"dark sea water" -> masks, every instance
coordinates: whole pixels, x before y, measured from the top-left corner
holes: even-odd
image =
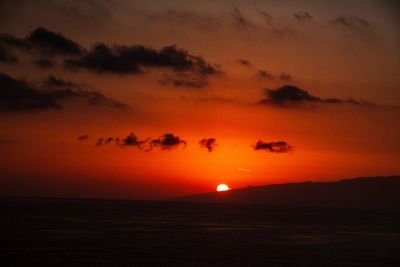
[[[0,199],[1,216],[0,245],[0,266],[400,266],[400,212],[394,211],[282,207],[273,206],[169,202],[104,200],[48,199],[16,198],[12,199]]]

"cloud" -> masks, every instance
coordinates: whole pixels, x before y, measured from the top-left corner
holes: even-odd
[[[114,143],[119,144],[119,138],[109,137],[101,137],[96,140],[96,147],[100,147],[101,146],[110,144]]]
[[[200,140],[199,143],[201,147],[205,147],[208,151],[209,152],[213,152],[213,151],[217,145],[216,140],[215,138],[204,138]]]
[[[129,107],[126,104],[119,102],[100,93],[95,91],[90,91],[82,90],[80,85],[76,83],[58,78],[50,74],[44,81],[44,86],[49,89],[49,93],[56,99],[64,100],[69,99],[81,99],[87,101],[89,105],[96,106],[108,106],[121,109]]]
[[[297,34],[298,32],[296,30],[289,28],[273,28],[271,31],[272,34],[280,38],[283,38],[293,36]]]
[[[282,73],[278,76],[276,77],[271,73],[267,71],[263,70],[259,70],[256,75],[261,78],[272,80],[275,80],[273,79],[278,78],[283,81],[290,81],[292,80],[292,76],[291,75],[286,73]]]
[[[263,78],[272,80],[275,79],[275,76],[272,74],[264,70],[260,70],[257,72],[257,76]]]
[[[190,77],[184,78],[175,78],[167,76],[161,80],[159,81],[161,85],[166,86],[180,87],[187,88],[203,88],[208,86],[208,81],[202,77],[197,77],[188,78]]]
[[[266,89],[265,92],[266,98],[262,99],[259,103],[269,105],[284,107],[291,107],[300,106],[306,104],[343,104],[366,105],[372,105],[371,103],[362,100],[358,101],[352,98],[344,99],[346,100],[335,98],[322,98],[315,96],[311,94],[305,90],[292,85],[285,85],[275,89]]]
[[[139,138],[132,132],[123,138],[109,136],[111,137],[99,137],[96,141],[96,147],[99,147],[104,145],[113,144],[113,143],[119,147],[135,147],[139,149],[143,149],[145,144],[149,144],[149,148],[145,151],[148,151],[152,149],[150,142],[150,139],[143,140],[139,140]]]
[[[102,141],[105,139],[102,138],[98,138],[96,141],[96,145],[95,143],[96,147],[102,146],[104,142]]]
[[[111,73],[123,75],[126,74],[137,74],[142,72],[144,68],[164,68],[171,69],[179,73],[190,73],[202,76],[214,75],[220,72],[219,68],[208,63],[201,57],[192,55],[185,50],[177,48],[176,46],[167,46],[159,50],[139,45],[128,46],[124,45],[116,45],[109,47],[102,43],[96,45],[88,52],[78,59],[67,59],[65,62],[65,67],[70,70],[75,70],[83,68],[100,73]]]
[[[278,77],[283,81],[291,81],[293,79],[291,75],[287,73],[280,73],[282,74]]]
[[[151,139],[149,138],[144,140],[140,140],[134,133],[131,133],[125,137],[121,139],[118,137],[101,137],[97,139],[96,144],[97,147],[113,143],[120,147],[135,147],[142,150],[144,147],[146,152],[151,151],[154,147],[159,147],[164,150],[173,149],[171,148],[176,148],[180,145],[187,145],[187,142],[174,135],[170,133],[165,134],[156,139]]]
[[[133,133],[131,133],[120,141],[122,142],[118,144],[121,146],[130,147],[136,147],[140,149],[142,148],[142,144],[143,145],[149,140],[139,140],[135,134]]]
[[[52,75],[48,75],[44,80],[44,84],[46,87],[55,88],[62,88],[60,89],[73,88],[80,89],[81,87],[79,84],[69,81],[64,80],[56,77]]]
[[[41,58],[36,59],[32,62],[40,69],[47,69],[55,67],[54,61],[50,57],[56,55],[63,57],[64,65],[65,69],[73,71],[84,69],[100,73],[109,73],[122,75],[131,74],[139,74],[144,72],[149,69],[165,69],[170,70],[186,78],[171,78],[163,80],[163,84],[178,87],[202,88],[208,85],[207,76],[222,74],[222,71],[218,65],[213,65],[200,56],[193,55],[186,50],[179,48],[174,45],[164,47],[160,49],[155,49],[141,45],[127,45],[117,44],[110,46],[103,43],[97,43],[90,49],[85,49],[78,43],[66,37],[59,33],[50,31],[43,27],[39,27],[25,37],[21,38],[8,34],[0,34],[0,62],[16,62],[17,58],[9,53],[8,48],[13,48],[28,52],[39,52]]]
[[[80,141],[84,141],[89,139],[89,136],[86,134],[79,136],[78,139]]]
[[[261,10],[257,9],[257,10],[262,18],[263,18],[266,23],[271,26],[273,23],[273,19],[271,15],[267,12],[265,10]]]
[[[184,145],[186,148],[187,143],[186,141],[181,139],[179,136],[175,136],[174,134],[170,133],[166,133],[157,139],[153,139],[149,141],[149,144],[150,146],[148,150],[152,150],[155,147],[159,147],[164,150],[173,149],[171,148],[176,148],[181,145]]]
[[[0,34],[0,43],[8,46],[31,52],[32,51],[36,51],[44,55],[48,56],[61,55],[65,55],[72,56],[81,54],[83,52],[83,48],[77,43],[72,40],[65,37],[61,33],[53,32],[48,30],[43,27],[38,27],[27,36],[24,38],[20,38],[7,34]]]
[[[329,22],[333,25],[343,26],[347,28],[355,29],[360,30],[370,29],[372,26],[372,24],[368,21],[366,19],[355,16],[340,16]]]
[[[304,21],[308,21],[312,20],[312,16],[307,12],[297,12],[293,14],[294,18],[299,21],[301,22]]]
[[[41,59],[34,60],[33,62],[37,67],[41,69],[45,69],[54,68],[55,66],[54,62],[48,59],[41,58]]]
[[[62,34],[50,31],[42,27],[38,27],[37,29],[30,33],[26,40],[34,47],[39,50],[42,54],[49,55],[63,54],[64,55],[77,55],[81,53],[82,49],[79,44],[63,36]]]
[[[108,106],[122,109],[128,107],[126,104],[119,102],[100,93],[95,91],[90,91],[82,90],[80,85],[76,83],[57,78],[51,75],[45,79],[45,87],[49,88],[48,93],[50,95],[56,100],[79,99],[85,100],[89,105],[96,106]]]
[[[22,80],[15,79],[5,74],[0,74],[0,112],[33,111],[53,109],[61,109],[65,100],[85,100],[89,105],[96,106],[109,106],[117,108],[124,108],[128,107],[124,104],[107,97],[100,93],[93,91],[87,91],[74,88],[71,82],[61,80],[54,77],[48,79],[49,85],[45,86],[49,88],[39,88]],[[59,88],[61,84],[63,87]]]
[[[67,99],[81,99],[86,101],[89,105],[94,106],[107,106],[120,109],[124,109],[128,107],[127,105],[121,102],[117,101],[102,94],[98,92],[92,91],[76,90],[68,89],[64,89],[62,90],[58,90],[53,93],[52,93],[56,99],[64,100]]]
[[[0,74],[0,112],[20,111],[33,110],[40,110],[49,109],[60,108],[60,106],[52,95],[45,92],[37,89],[26,82],[22,80],[17,80],[5,74]]]
[[[345,32],[348,31],[352,34],[357,34],[365,38],[371,39],[370,38],[374,39],[377,37],[374,24],[363,18],[355,16],[340,16],[328,22],[328,25],[334,26],[337,29],[339,29]]]
[[[245,59],[238,59],[237,62],[241,65],[248,67],[251,67],[252,65],[250,61]]]
[[[28,50],[32,47],[31,46],[27,40],[26,38],[21,38],[14,36],[10,34],[0,34],[0,44],[4,45],[5,46],[17,48],[21,50]]]
[[[244,16],[241,12],[237,7],[233,7],[233,18],[235,26],[240,27],[245,27],[254,26],[253,22],[245,17]]]
[[[114,142],[115,141],[114,137],[108,137],[104,139],[104,144],[110,144]]]
[[[9,63],[16,63],[18,62],[18,58],[14,55],[7,49],[2,45],[0,43],[0,62]]]
[[[286,142],[284,141],[269,142],[265,142],[261,140],[259,140],[254,147],[254,150],[264,150],[268,152],[277,153],[287,153],[292,151],[293,149],[293,147]]]

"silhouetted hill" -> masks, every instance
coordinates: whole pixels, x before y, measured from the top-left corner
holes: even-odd
[[[176,201],[211,202],[236,203],[245,203],[275,205],[302,206],[317,206],[324,207],[382,209],[400,209],[400,176],[389,176],[387,177],[376,177],[345,179],[335,182],[308,182],[279,184],[249,187],[241,189],[235,189],[223,192],[212,192],[175,198]]]

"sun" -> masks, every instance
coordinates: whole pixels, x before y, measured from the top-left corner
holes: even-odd
[[[220,184],[216,187],[218,188],[216,189],[218,192],[223,191],[228,191],[230,189],[228,185],[224,184]]]

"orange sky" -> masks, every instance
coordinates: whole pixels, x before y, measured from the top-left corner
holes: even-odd
[[[399,86],[400,82],[399,27],[398,7],[390,1],[256,1],[251,4],[246,1],[207,1],[201,5],[182,1],[143,1],[75,2],[22,1],[17,3],[1,3],[0,72],[2,76],[0,111],[0,145],[0,195],[136,198],[160,198],[214,190],[220,182],[235,188],[273,183],[311,180],[328,181],[342,178],[400,174]],[[156,59],[129,59],[129,54],[119,57],[116,65],[111,65],[112,56],[87,65],[88,56],[98,56],[91,47],[102,41],[117,56],[118,45],[131,49],[141,45],[147,52],[154,48]],[[28,36],[39,27],[43,27],[48,37],[55,33],[78,45],[81,50],[76,55],[66,54],[66,47],[50,38],[37,40]],[[119,137],[121,141],[132,132],[142,141],[147,140],[142,147],[113,142],[96,147],[98,138]],[[268,144],[282,140],[293,149],[279,154],[267,148],[255,150],[258,139]],[[173,44],[184,56],[183,61],[165,62],[162,48]],[[171,133],[187,143],[168,146],[156,144],[164,133]],[[26,101],[42,101],[50,99],[63,108],[44,106],[33,108],[26,105]],[[202,138],[215,138],[217,145],[211,153],[198,144]],[[55,65],[40,69],[32,61],[45,58]],[[211,75],[202,73],[199,58],[215,70]],[[101,92],[102,100],[93,104],[93,96],[87,92]],[[31,89],[44,94],[33,99],[25,93]],[[45,84],[50,75],[65,84]],[[77,62],[73,70],[63,67],[68,59]],[[10,44],[9,35],[17,38],[22,45]],[[23,90],[20,95],[10,97],[12,90]],[[136,72],[130,67],[133,60],[140,70]],[[61,97],[53,92],[69,89]],[[125,109],[112,105],[116,102],[125,104]],[[77,138],[84,135],[89,136],[84,141]],[[131,72],[120,74],[121,68]],[[184,84],[173,84],[173,79]]]

